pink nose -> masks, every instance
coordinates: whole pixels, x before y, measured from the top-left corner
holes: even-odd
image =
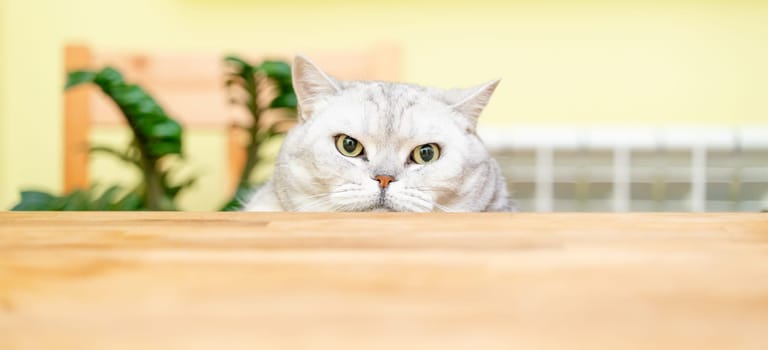
[[[374,179],[378,181],[380,185],[381,186],[379,187],[383,189],[388,187],[389,183],[394,182],[395,180],[392,176],[380,175],[374,177]]]

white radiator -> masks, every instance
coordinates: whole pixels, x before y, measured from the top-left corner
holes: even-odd
[[[509,184],[511,195],[522,211],[548,212],[553,211],[759,211],[768,209],[768,125],[729,128],[677,127],[654,128],[646,127],[587,127],[531,126],[510,127],[506,129],[480,129],[479,133],[500,164]]]

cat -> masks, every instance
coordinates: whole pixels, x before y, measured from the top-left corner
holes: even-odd
[[[456,212],[511,211],[505,181],[495,160],[491,157],[476,133],[477,120],[499,82],[495,80],[473,88],[445,90],[410,84],[374,81],[342,81],[328,75],[306,57],[297,54],[292,65],[293,83],[299,106],[298,125],[288,132],[277,158],[273,178],[246,200],[242,211],[351,211]]]

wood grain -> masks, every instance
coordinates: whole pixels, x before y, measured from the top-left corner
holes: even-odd
[[[0,213],[0,349],[165,349],[169,348],[300,349],[389,349],[394,348],[499,349],[768,349],[768,214],[419,214],[161,213]]]

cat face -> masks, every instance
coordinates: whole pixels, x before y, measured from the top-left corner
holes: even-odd
[[[496,81],[468,90],[440,90],[413,85],[379,82],[344,82],[331,78],[303,57],[297,57],[294,66],[294,84],[300,104],[300,123],[289,133],[280,152],[274,178],[275,191],[285,209],[295,211],[481,211],[498,195],[497,168],[474,131],[477,118],[498,82]]]

